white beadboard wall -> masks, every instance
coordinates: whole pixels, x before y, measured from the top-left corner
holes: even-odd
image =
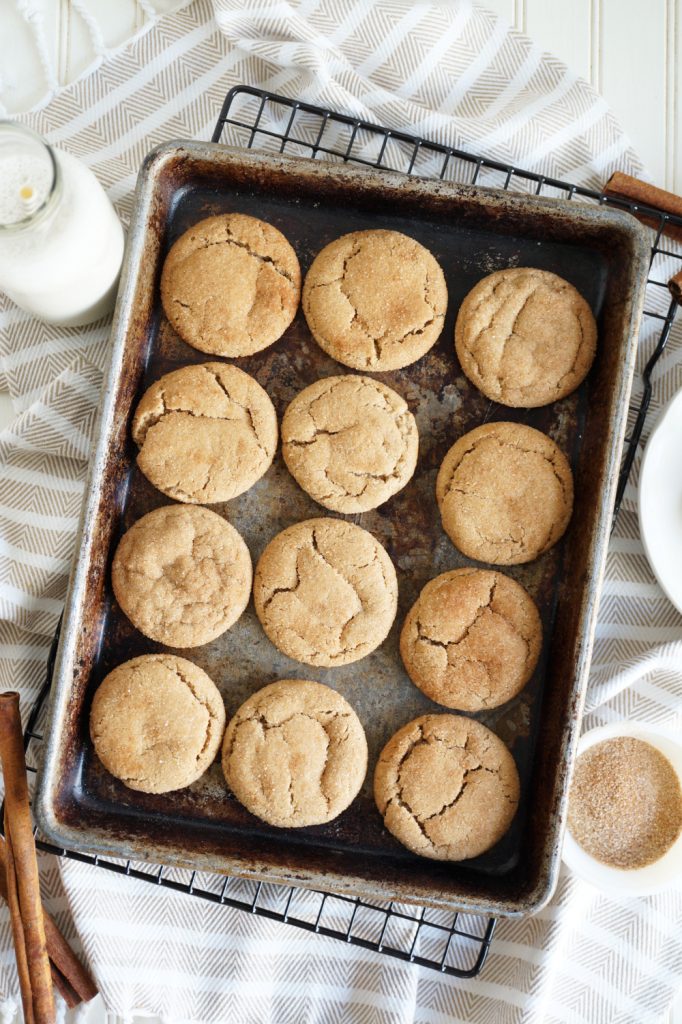
[[[545,49],[557,55],[602,93],[620,120],[655,183],[678,193],[682,192],[682,0],[485,0],[485,5],[506,18]]]

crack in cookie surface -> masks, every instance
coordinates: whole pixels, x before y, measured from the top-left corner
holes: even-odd
[[[365,656],[382,643],[389,631],[397,610],[397,582],[394,568],[385,550],[373,536],[358,526],[337,519],[316,519],[297,524],[276,536],[266,548],[257,566],[254,581],[254,601],[257,614],[268,637],[284,653],[307,664],[329,666],[349,663]]]
[[[139,446],[138,465],[153,485],[176,500],[198,503],[209,503],[229,500],[251,487],[268,469],[274,457],[277,441],[277,423],[274,408],[267,394],[254,379],[234,366],[220,363],[207,363],[172,371],[150,386],[139,403],[134,416],[132,430],[133,438]]]
[[[458,569],[441,575],[427,583],[405,619],[400,640],[401,655],[407,671],[414,684],[433,700],[449,708],[473,712],[495,707],[511,699],[525,686],[537,665],[542,641],[542,627],[538,611],[530,595],[517,583],[500,572],[474,569]]]
[[[282,423],[282,452],[289,470],[303,489],[326,508],[350,514],[366,511],[384,503],[408,482],[415,470],[418,447],[418,435],[416,423],[405,402],[395,391],[370,378],[344,375],[318,381],[297,395],[287,408]]]
[[[322,348],[340,362],[356,369],[384,370],[395,369],[408,365],[425,354],[441,334],[447,302],[447,291],[442,271],[432,254],[413,239],[396,231],[372,230],[352,233],[335,240],[319,253],[309,271],[303,288],[303,308],[311,331]]]
[[[433,859],[458,860],[474,857],[493,846],[508,829],[518,806],[519,780],[513,758],[503,743],[487,728],[476,721],[452,715],[426,715],[407,724],[390,739],[380,755],[375,774],[374,789],[376,803],[387,827],[397,839],[414,852]]]
[[[443,460],[436,483],[436,493],[444,528],[458,548],[470,557],[494,564],[519,564],[536,558],[559,540],[568,525],[573,508],[573,479],[568,461],[556,444],[546,435],[522,424],[492,423],[475,429],[455,443]]]
[[[363,729],[353,709],[341,695],[316,682],[300,680],[281,680],[258,691],[239,708],[227,729],[223,746],[223,769],[228,785],[247,809],[271,824],[281,827],[299,827],[329,821],[343,811],[357,794],[364,779],[367,763],[367,747]]]

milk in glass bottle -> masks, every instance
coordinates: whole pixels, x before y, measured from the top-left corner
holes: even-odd
[[[71,326],[87,324],[107,314],[114,304],[124,247],[124,232],[112,205],[93,172],[70,154],[47,145],[37,134],[15,122],[0,121],[0,288],[21,308],[52,324]]]

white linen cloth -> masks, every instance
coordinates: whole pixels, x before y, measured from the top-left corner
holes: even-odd
[[[562,64],[490,13],[465,2],[306,0],[200,0],[155,24],[82,81],[61,91],[24,120],[53,143],[74,152],[93,168],[126,220],[139,164],[152,145],[176,137],[209,139],[226,90],[241,81],[309,100],[572,181],[597,186],[616,168],[638,174],[641,166],[603,99]],[[72,921],[109,1009],[126,1017],[136,1011],[179,1021],[231,1021],[235,1024],[398,1024],[466,1021],[476,1024],[661,1022],[680,982],[682,886],[648,899],[607,898],[564,874],[550,906],[529,920],[501,921],[482,977],[463,982],[284,926],[160,890],[90,867],[43,858],[42,870],[48,904],[69,929]],[[107,343],[108,323],[68,331],[39,323],[6,303],[2,308],[1,372],[20,416],[0,437],[0,686],[20,689],[25,711],[37,693],[65,590]],[[654,582],[639,541],[635,505],[636,466],[611,544],[587,705],[587,726],[624,717],[679,726],[682,679],[682,621]],[[651,419],[682,382],[682,332],[677,324],[657,373]],[[7,1019],[18,1005],[7,915],[0,910],[0,1008]],[[640,364],[650,351],[655,323],[643,326]],[[664,313],[668,304],[660,288],[647,302]],[[669,277],[673,262],[660,258],[655,277]]]

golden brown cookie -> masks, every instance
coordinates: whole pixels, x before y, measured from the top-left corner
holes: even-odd
[[[494,733],[477,721],[461,716],[441,714],[422,716],[408,723],[389,740],[380,755],[374,775],[374,797],[386,827],[404,846],[419,855],[438,860],[463,860],[478,856],[496,844],[509,828],[518,806],[520,787],[515,761],[505,745]]]
[[[596,352],[597,326],[589,304],[569,282],[551,272],[530,268],[510,268],[491,274],[480,281],[465,298],[458,313],[455,329],[455,347],[464,373],[480,391],[492,400],[511,407],[537,407],[553,402],[569,394],[577,388],[590,370]]]
[[[133,439],[140,448],[137,460],[139,468],[156,488],[177,501],[207,504],[226,501],[246,491],[267,471],[273,460],[277,444],[277,422],[274,408],[266,392],[251,376],[227,363],[212,362],[184,367],[167,374],[150,386],[137,406],[132,425]]]
[[[533,600],[520,584],[498,571],[461,568],[440,575],[426,584],[405,620],[400,639],[400,652],[407,671],[413,683],[435,702],[450,708],[473,712],[495,707],[511,699],[526,685],[536,667],[542,645],[542,627],[538,611]]]
[[[112,585],[118,603],[131,622],[147,637],[172,647],[194,647],[210,642],[235,623],[248,604],[252,580],[250,553],[239,533],[224,519],[208,509],[199,506],[171,505],[154,510],[137,521],[123,536],[115,553],[112,566]]]
[[[573,504],[573,479],[568,460],[552,439],[539,431],[518,423],[497,422],[483,425],[462,436],[446,454],[437,477],[436,494],[444,529],[461,552],[473,559],[500,565],[512,565],[531,561],[554,545],[564,533],[571,516]]]
[[[403,398],[385,385],[368,377],[349,375],[320,379],[299,393],[288,406],[282,422],[282,451],[287,467],[302,488],[320,504],[329,509],[349,514],[362,512],[379,506],[404,487],[414,473],[418,450],[418,434],[415,420]]]
[[[250,355],[267,347],[280,338],[295,316],[300,296],[301,274],[296,254],[286,238],[273,225],[237,212],[205,218],[185,232],[171,247],[164,264],[161,279],[161,298],[165,313],[173,327],[186,342],[202,352],[230,357]]]
[[[96,753],[106,769],[130,788],[148,793],[164,793],[186,787],[200,777],[211,764],[219,749],[225,725],[225,710],[220,693],[206,673],[190,661],[170,654],[156,654],[137,657],[120,665],[107,675],[95,692],[90,715],[90,733]]]
[[[386,371],[401,368],[421,358],[433,345],[441,334],[447,305],[447,290],[442,270],[432,254],[417,241],[397,231],[383,230],[367,230],[347,234],[330,243],[315,258],[305,278],[302,303],[308,325],[316,341],[333,358],[347,366],[362,370]]]
[[[336,817],[349,806],[361,788],[367,770],[367,745],[362,725],[350,704],[334,690],[317,682],[292,679],[274,682],[253,694],[238,710],[229,723],[223,744],[222,763],[226,781],[235,796],[252,814],[277,827],[299,827],[326,823]]]
[[[290,657],[310,665],[331,667],[357,661],[378,647],[387,636],[397,611],[397,580],[393,564],[381,544],[366,530],[339,519],[319,518],[305,521],[285,529],[268,544],[257,565],[254,580],[254,599],[256,612],[268,637],[279,650]]]

